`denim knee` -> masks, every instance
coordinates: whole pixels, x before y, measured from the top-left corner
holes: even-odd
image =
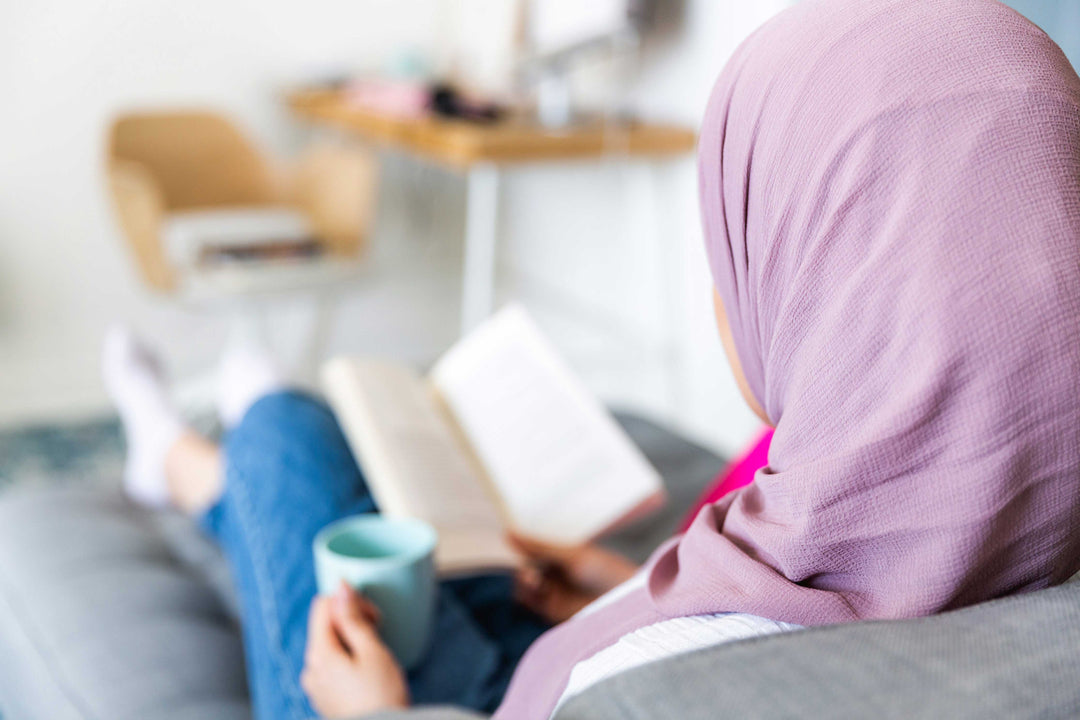
[[[286,390],[263,396],[250,407],[240,422],[228,435],[225,442],[226,455],[235,445],[245,445],[251,442],[261,442],[269,436],[275,439],[332,437],[339,432],[334,416],[324,402],[302,391]]]
[[[333,414],[327,405],[314,397],[297,391],[289,391],[266,396],[252,406],[224,444],[226,494],[247,488],[246,494],[271,504],[288,495],[290,502],[307,503],[312,507],[331,508],[360,512],[372,509],[373,503],[355,458]]]

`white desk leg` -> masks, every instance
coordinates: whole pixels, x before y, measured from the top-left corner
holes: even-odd
[[[654,269],[660,315],[660,324],[657,349],[661,358],[671,421],[678,423],[686,409],[687,401],[683,380],[683,368],[680,345],[683,330],[682,319],[685,309],[681,304],[682,240],[673,217],[660,217],[664,205],[658,198],[658,162],[654,160],[643,160],[633,164],[631,171],[634,181],[630,195],[631,209],[628,215],[637,231],[647,235],[647,245],[652,251],[651,263]]]
[[[496,239],[498,216],[498,168],[492,164],[479,164],[470,169],[468,174],[466,231],[464,257],[461,321],[462,335],[471,330],[492,312],[494,300]]]
[[[311,318],[301,355],[299,366],[302,381],[310,383],[312,387],[317,387],[319,370],[326,357],[327,344],[332,333],[335,316],[339,301],[339,294],[333,290],[316,293],[311,300]]]

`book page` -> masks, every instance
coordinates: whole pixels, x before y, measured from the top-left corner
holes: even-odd
[[[382,514],[392,517],[412,517],[432,524],[440,535],[436,561],[441,572],[450,573],[473,569],[507,567],[517,564],[517,555],[505,542],[503,524],[497,509],[467,452],[463,449],[445,418],[429,384],[405,368],[380,361],[336,358],[323,367],[323,387]]]
[[[434,367],[430,376],[496,487],[513,527],[523,534],[556,543],[577,543],[591,540],[618,523],[659,505],[663,500],[662,481],[654,469],[599,402],[580,384],[521,307],[511,306],[495,315],[453,348]]]

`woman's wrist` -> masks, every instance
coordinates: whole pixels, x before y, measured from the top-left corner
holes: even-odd
[[[582,585],[600,595],[607,592],[628,580],[638,571],[639,566],[617,553],[595,545],[588,545],[581,558],[579,566],[576,570],[577,579]]]

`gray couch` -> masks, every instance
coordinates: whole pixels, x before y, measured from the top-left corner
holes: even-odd
[[[216,551],[182,517],[138,511],[113,492],[71,487],[9,492],[0,498],[0,714],[4,719],[93,720],[230,720],[250,717],[235,607],[226,571]],[[922,620],[837,626],[739,642],[641,667],[608,680],[564,705],[557,720],[756,718],[1080,718],[1080,582]],[[639,558],[673,530],[679,516],[721,464],[719,457],[637,418],[620,419],[666,478],[673,499],[664,515],[621,532],[610,544]],[[382,715],[382,720],[457,720],[476,716],[435,708]]]

